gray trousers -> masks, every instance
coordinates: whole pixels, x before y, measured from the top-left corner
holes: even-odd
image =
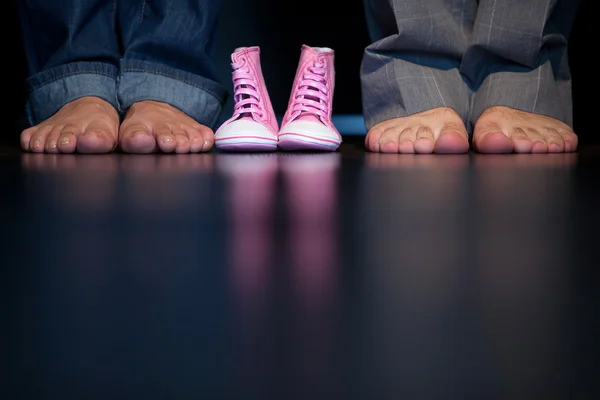
[[[506,106],[555,118],[572,126],[571,79],[567,54],[568,39],[578,4],[578,0],[364,0],[369,30],[373,43],[366,48],[361,67],[361,83],[364,118],[368,129],[382,121],[413,114],[437,107],[451,107],[460,114],[469,130],[483,111],[492,106]]]

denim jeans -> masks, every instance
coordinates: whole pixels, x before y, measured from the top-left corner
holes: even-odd
[[[149,100],[167,103],[179,109],[202,124],[214,128],[227,96],[226,90],[217,82],[211,56],[221,0],[21,0],[18,4],[29,74],[26,84],[28,91],[27,113],[30,124],[37,124],[53,115],[65,104],[85,96],[96,96],[110,103],[121,112],[125,112],[134,102]]]

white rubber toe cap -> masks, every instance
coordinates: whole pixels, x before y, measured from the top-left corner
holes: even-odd
[[[295,136],[302,136],[320,141],[335,143],[341,143],[340,135],[335,131],[320,122],[297,120],[291,122],[280,130],[279,135],[282,140],[286,135]]]
[[[215,134],[215,141],[234,139],[262,139],[272,141],[276,141],[278,137],[265,126],[253,120],[237,120],[220,127]]]

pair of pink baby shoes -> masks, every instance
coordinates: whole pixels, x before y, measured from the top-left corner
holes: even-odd
[[[234,111],[232,117],[222,124],[215,134],[215,144],[218,149],[225,151],[271,151],[280,150],[335,151],[343,140],[331,120],[335,75],[333,49],[313,47],[303,45],[299,63],[296,73],[287,110],[279,128],[268,93],[261,68],[259,46],[237,48],[232,55]]]

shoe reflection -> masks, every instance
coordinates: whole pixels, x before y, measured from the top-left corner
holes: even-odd
[[[260,388],[272,386],[262,384],[277,377],[286,392],[291,388],[314,391],[324,386],[332,358],[335,284],[340,260],[337,227],[337,173],[339,162],[339,153],[322,154],[219,155],[216,168],[224,175],[229,189],[228,201],[229,247],[227,251],[230,262],[234,294],[237,306],[238,344],[240,391],[246,394],[261,395]],[[293,361],[285,364],[291,369],[282,371],[276,352],[267,350],[277,344]],[[285,319],[275,318],[273,313]],[[279,321],[273,326],[272,320]]]
[[[255,302],[264,301],[264,297],[272,269],[274,253],[274,245],[273,231],[276,182],[278,169],[276,156],[271,154],[219,154],[216,161],[217,171],[224,176],[227,188],[225,194],[228,231],[227,236],[227,256],[233,269],[232,273],[237,293],[244,299],[243,304],[250,307]]]
[[[340,161],[340,154],[291,155],[279,157],[283,178],[289,225],[288,256],[291,266],[292,282],[295,287],[295,294],[307,309],[313,307],[312,302],[318,308],[332,294],[331,286],[339,261],[337,257],[339,249],[337,223],[338,200],[337,195],[337,174]]]
[[[340,232],[338,232],[338,201],[337,182],[340,159],[339,153],[308,155],[291,155],[280,157],[280,166],[283,178],[289,225],[287,248],[287,255],[294,308],[291,314],[297,316],[290,323],[291,354],[294,360],[294,370],[290,371],[290,385],[308,397],[317,397],[325,392],[327,387],[333,383],[335,348],[334,340],[337,314],[335,307],[336,284],[340,271]]]

